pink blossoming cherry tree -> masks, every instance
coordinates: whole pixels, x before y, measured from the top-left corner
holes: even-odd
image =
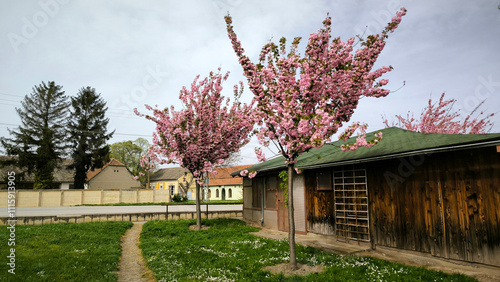
[[[260,54],[258,63],[254,63],[244,54],[244,50],[233,29],[231,16],[225,16],[228,35],[248,82],[250,89],[254,95],[256,120],[259,127],[256,133],[261,145],[268,146],[273,142],[284,157],[288,168],[288,199],[290,263],[291,268],[296,269],[294,210],[293,203],[293,182],[294,164],[298,156],[312,148],[318,148],[324,145],[351,117],[361,97],[383,97],[389,94],[389,90],[381,88],[388,83],[388,79],[378,79],[393,68],[386,66],[373,70],[373,66],[384,47],[389,34],[397,28],[406,11],[403,7],[380,34],[370,35],[361,40],[361,46],[355,52],[355,39],[351,38],[346,41],[331,36],[331,18],[327,17],[323,22],[323,28],[310,35],[303,58],[297,51],[301,38],[296,38],[292,41],[290,49],[286,51],[286,38],[281,38],[278,46],[272,42],[265,45]],[[343,150],[353,150],[361,146],[370,146],[379,141],[381,137],[380,133],[374,140],[366,141],[362,133],[356,146],[344,146]],[[366,129],[365,125],[356,123],[349,127],[341,137],[348,138],[357,128]],[[265,158],[259,148],[256,153],[261,160]]]
[[[177,163],[182,167],[188,169],[193,175],[196,181],[196,202],[197,226],[201,229],[200,190],[200,186],[203,182],[205,176],[219,166],[234,152],[238,152],[240,148],[249,142],[249,135],[253,129],[254,123],[252,105],[243,104],[239,100],[243,91],[243,87],[234,86],[234,100],[232,104],[229,98],[224,98],[221,93],[223,88],[222,83],[227,80],[229,72],[224,75],[211,72],[209,77],[199,81],[198,75],[189,89],[184,86],[178,95],[183,105],[183,109],[176,111],[173,106],[163,109],[156,108],[146,105],[147,110],[152,111],[152,115],[145,115],[140,113],[135,109],[136,114],[143,116],[156,123],[156,130],[153,135],[153,143],[148,152],[150,158],[149,162],[146,156],[143,157],[143,164],[147,166],[150,161],[154,161],[160,164]]]
[[[443,93],[437,103],[433,103],[432,99],[430,98],[427,105],[422,111],[419,119],[414,118],[414,113],[408,112],[406,118],[400,115],[396,115],[397,121],[390,124],[387,118],[383,117],[383,121],[386,127],[396,126],[407,130],[424,133],[464,134],[485,134],[490,130],[493,124],[491,118],[494,114],[486,114],[482,111],[478,113],[479,109],[484,102],[482,102],[476,107],[463,119],[459,110],[454,110],[453,106],[456,101],[455,99],[444,100],[445,93]],[[476,117],[472,116],[477,113]]]

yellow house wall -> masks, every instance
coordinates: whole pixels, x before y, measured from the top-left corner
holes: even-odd
[[[177,181],[173,180],[168,180],[170,181],[160,181],[150,182],[150,183],[153,187],[154,190],[168,190],[171,184],[172,185],[175,187],[174,190],[174,194],[175,194],[179,193],[179,189]]]
[[[188,192],[191,192],[191,199],[194,200],[196,199],[196,183],[197,182],[193,181],[190,186],[188,190]],[[192,173],[191,175],[190,173],[186,175],[186,179],[188,180],[192,179]],[[182,176],[178,178],[178,182],[184,182],[184,176]]]
[[[176,194],[180,193],[180,187],[179,182],[183,182],[184,180],[184,176],[180,176],[177,180],[169,180],[151,181],[150,184],[150,189],[159,190],[166,190],[168,191],[170,186],[173,185],[174,187],[174,194]],[[195,196],[196,183],[193,181],[188,191],[190,191],[193,199],[197,198]],[[191,179],[191,174],[187,174],[187,179]]]

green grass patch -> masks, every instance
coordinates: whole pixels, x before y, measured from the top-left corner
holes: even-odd
[[[121,253],[120,238],[133,224],[129,222],[93,222],[76,224],[71,223],[40,225],[17,225],[15,231],[15,246],[11,247],[7,245],[10,232],[5,225],[1,227],[0,238],[1,245],[0,281],[116,281],[118,277],[116,273]],[[8,273],[7,257],[10,253],[10,247],[15,249],[15,275]]]
[[[91,204],[77,205],[80,206],[133,206],[154,205],[194,205],[196,204],[195,200],[189,200],[185,202],[172,202],[150,203],[126,203],[104,204]],[[243,204],[243,200],[239,200],[213,200],[205,202],[205,201],[201,202],[202,205],[206,205],[206,204],[210,205],[237,204]]]
[[[298,262],[310,265],[322,265],[326,268],[323,273],[285,278],[283,275],[273,275],[269,272],[260,270],[265,266],[289,262],[288,242],[284,240],[271,240],[258,237],[249,233],[259,229],[248,226],[242,221],[231,219],[215,219],[213,220],[204,220],[202,224],[211,226],[208,230],[192,231],[188,229],[190,225],[195,224],[195,220],[163,221],[151,221],[145,224],[141,236],[141,246],[145,260],[158,280],[165,281],[476,281],[469,277],[457,274],[451,275],[422,268],[408,266],[368,257],[342,256],[321,251],[315,248],[297,245],[297,252]]]

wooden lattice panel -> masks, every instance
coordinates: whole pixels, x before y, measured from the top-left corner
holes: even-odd
[[[335,197],[335,212],[336,234],[338,240],[347,241],[352,240],[370,242],[369,229],[368,194],[366,182],[366,169],[351,169],[341,168],[339,169],[334,169],[333,178],[333,182]]]

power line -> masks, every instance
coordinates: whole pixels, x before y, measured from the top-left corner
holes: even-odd
[[[24,97],[24,95],[16,95],[10,94],[3,92],[0,91],[0,95],[3,95],[15,97]]]
[[[12,100],[1,98],[0,99],[0,100],[5,101],[13,102],[18,103],[22,103],[19,101]]]
[[[0,122],[0,125],[13,126],[21,126],[16,124],[3,123]]]
[[[0,105],[11,106],[11,107],[15,107],[19,106],[19,105],[4,103],[0,103]]]
[[[151,135],[142,134],[126,133],[121,133],[115,132],[114,135],[125,136],[129,136],[146,137],[151,137]],[[5,126],[21,126],[17,124],[5,123],[0,122],[0,125]],[[87,130],[86,132],[88,132]]]
[[[135,134],[122,133],[114,133],[114,135],[126,136],[130,136],[145,137],[152,137],[152,135]]]

